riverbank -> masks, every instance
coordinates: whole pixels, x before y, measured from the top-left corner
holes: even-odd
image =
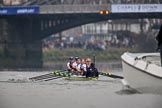
[[[5,59],[1,59],[5,61],[1,63],[7,64],[2,68],[0,70],[2,71],[9,70],[14,71],[12,70],[21,71],[36,71],[53,70],[61,70],[66,68],[66,64],[68,60],[68,57],[73,56],[75,57],[76,56],[83,58],[90,58],[93,60],[94,55],[95,57],[95,63],[97,67],[98,68],[102,71],[104,71],[106,72],[110,70],[112,65],[114,67],[118,67],[122,68],[121,67],[120,61],[121,63],[121,58],[120,58],[123,53],[127,51],[133,52],[137,52],[136,51],[135,49],[127,48],[109,48],[108,50],[102,51],[87,50],[81,49],[43,49],[42,52],[42,58],[44,58],[40,61],[43,63],[42,67],[38,68],[35,67],[35,66],[28,68],[14,68],[14,64],[15,65],[18,63],[16,62],[11,65],[13,65],[12,68],[4,68],[11,62]],[[37,62],[33,59],[33,61],[27,61],[24,63],[31,64]],[[2,53],[1,51],[0,54]],[[23,64],[23,61],[22,62]]]
[[[43,60],[45,63],[48,62],[57,62],[55,63],[62,62],[60,63],[66,62],[68,57],[73,56],[77,56],[82,58],[86,58],[88,57],[93,59],[93,55],[94,56],[96,57],[96,61],[99,62],[103,62],[101,63],[106,62],[106,63],[108,62],[115,61],[119,61],[122,54],[127,51],[134,52],[136,52],[136,49],[128,48],[109,48],[109,50],[101,51],[88,50],[80,49],[43,49]]]
[[[57,49],[44,49],[43,52],[43,59],[44,63],[43,64],[43,68],[47,70],[59,70],[64,69],[66,68],[66,64],[68,60],[68,57],[73,56],[75,57],[76,56],[83,58],[87,58],[87,57],[92,59],[93,60],[95,55],[95,62],[96,66],[100,71],[109,72],[113,69],[121,69],[121,55],[125,52],[127,51],[134,52],[136,51],[134,49],[122,48],[110,48],[109,50],[101,51],[86,50],[82,49],[61,49],[63,50]]]
[[[96,64],[95,65],[98,70],[104,72],[111,72],[114,70],[112,69],[121,70],[122,68],[122,66],[121,61],[109,61],[107,62],[96,62]],[[66,69],[66,62],[62,63],[49,62],[45,62],[43,68],[43,70],[53,71],[54,70],[62,70]]]

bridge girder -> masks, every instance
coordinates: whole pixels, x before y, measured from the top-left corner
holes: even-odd
[[[98,13],[92,13],[80,14],[74,13],[76,14],[50,14],[44,15],[26,16],[22,16],[22,18],[18,17],[21,19],[26,19],[22,21],[24,22],[27,21],[26,23],[31,31],[31,37],[28,36],[28,39],[24,39],[26,40],[33,41],[40,40],[52,34],[61,32],[62,31],[75,27],[86,24],[91,23],[103,21],[110,20],[128,19],[137,19],[142,18],[140,19],[147,18],[162,18],[162,14],[160,13],[123,13],[118,13],[106,15],[101,15]],[[31,38],[33,39],[30,39]]]
[[[9,16],[0,16],[0,23],[2,23],[1,27],[6,29],[0,33],[0,38],[4,38],[9,40],[0,40],[5,42],[5,46],[3,49],[4,56],[0,57],[0,68],[41,68],[42,66],[42,47],[41,40],[46,37],[54,33],[56,33],[78,26],[85,24],[102,21],[111,20],[124,19],[155,18],[162,18],[162,14],[160,13],[128,13],[119,13],[111,13],[108,15],[101,15],[98,13],[86,13],[82,14],[74,13],[72,14],[51,14],[31,15],[20,15],[22,16],[17,15]],[[17,63],[14,63],[16,59]]]

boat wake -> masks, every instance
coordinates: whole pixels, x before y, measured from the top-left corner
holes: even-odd
[[[126,88],[123,88],[119,91],[116,92],[116,94],[123,95],[129,95],[138,94],[142,94],[140,92],[135,89],[131,88],[124,87]]]
[[[129,95],[134,94],[142,94],[140,92],[135,89],[131,88],[127,81],[124,79],[121,80],[121,81],[123,85],[122,89],[121,90],[116,92],[117,94],[121,95],[125,95],[125,94]]]
[[[25,83],[32,82],[26,78],[21,79],[17,79],[11,78],[13,79],[4,80],[0,80],[0,82],[9,83]]]

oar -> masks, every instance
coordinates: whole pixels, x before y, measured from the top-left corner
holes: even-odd
[[[43,79],[43,81],[49,81],[55,79],[66,77],[70,77],[71,75],[69,72],[65,73],[58,72],[54,72],[53,74],[57,77],[47,78],[49,79]]]
[[[53,72],[50,73],[41,75],[29,78],[29,80],[31,80],[39,78],[44,77],[51,75],[53,75]],[[68,70],[61,70],[57,72],[63,72]]]
[[[99,74],[105,76],[113,78],[124,79],[124,77],[122,76],[120,76],[108,73],[99,72]]]
[[[65,77],[70,77],[71,74],[68,72],[63,72],[65,73],[61,72],[53,72],[52,75],[50,75],[38,78],[34,79],[31,80],[37,81],[42,80],[43,81],[47,81],[60,78]]]
[[[41,77],[33,80],[36,80],[34,81],[41,80],[52,79],[56,79],[62,77],[69,77],[71,75],[67,72],[53,72],[52,75],[47,75],[49,76]]]
[[[52,75],[52,73],[47,73],[49,74],[45,74],[33,77],[29,78],[29,80],[36,79],[42,77],[49,76],[47,75]]]
[[[44,81],[48,81],[51,80],[65,77],[69,77],[70,79],[71,75],[75,74],[74,73],[66,72],[67,73],[58,72],[54,72],[52,73],[58,77],[48,78],[50,79],[44,79]]]
[[[51,74],[52,75],[48,75],[41,77],[40,77],[33,79],[32,80],[36,81],[46,79],[56,77],[55,75]]]
[[[45,81],[48,81],[60,78],[64,78],[60,76],[61,77],[55,77],[47,79],[43,80]]]

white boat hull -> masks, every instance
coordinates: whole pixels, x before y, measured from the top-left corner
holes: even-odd
[[[140,54],[124,53],[121,58],[122,58],[122,64],[124,76],[124,80],[126,80],[128,82],[129,86],[139,91],[139,92],[150,93],[162,94],[162,67],[160,65],[160,55],[156,53],[142,53]]]

